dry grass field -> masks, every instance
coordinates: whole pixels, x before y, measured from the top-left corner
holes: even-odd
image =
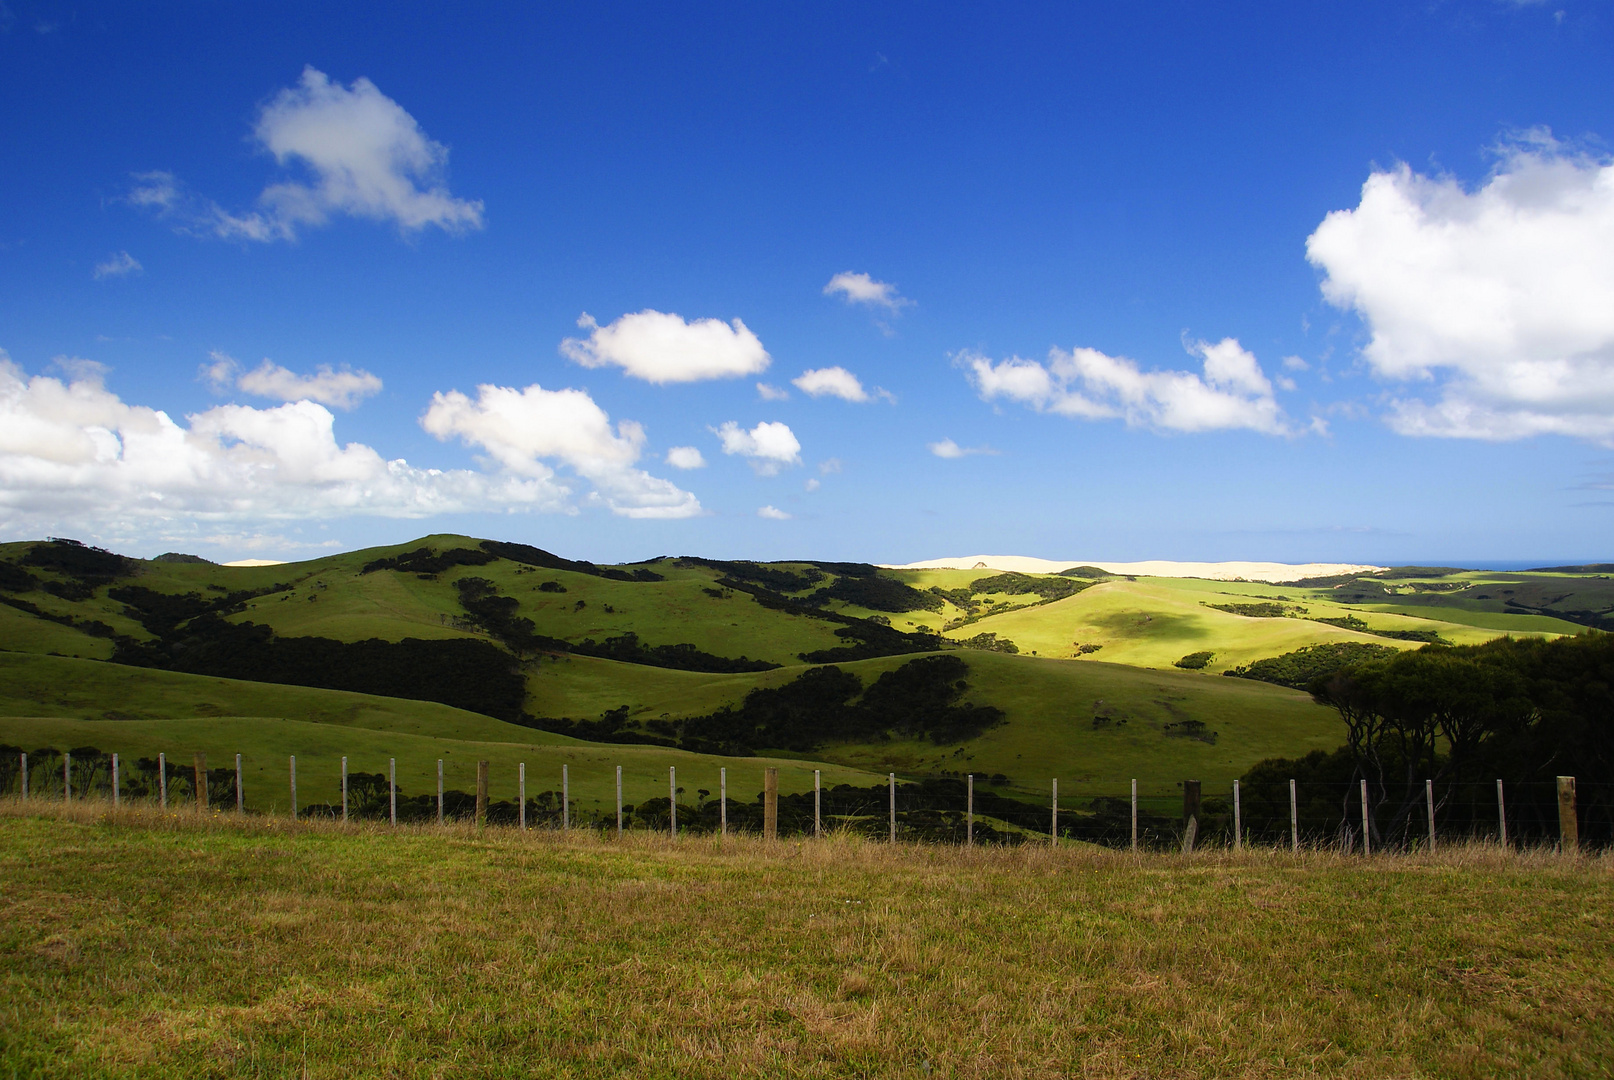
[[[7,802],[0,804],[0,1076],[149,1077],[886,1077],[1374,1077],[1607,1076],[1614,1068],[1614,861],[1471,846],[1429,857],[1353,858],[1318,852],[1134,856],[1082,847],[975,850],[870,843],[849,838],[775,843],[551,833],[294,825],[275,819]]]

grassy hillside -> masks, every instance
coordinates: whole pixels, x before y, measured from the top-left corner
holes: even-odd
[[[431,649],[476,648],[447,700],[494,715],[592,722],[625,706],[631,735],[738,704],[753,689],[785,686],[808,670],[801,654],[850,647],[871,658],[836,661],[868,687],[927,647],[989,635],[1017,646],[1018,655],[967,648],[968,704],[1002,709],[1007,722],[977,736],[941,745],[899,738],[821,745],[811,756],[875,773],[1005,775],[1002,790],[1037,799],[1056,775],[1067,793],[1120,791],[1134,775],[1147,791],[1170,791],[1182,778],[1222,787],[1261,758],[1333,747],[1341,740],[1337,720],[1302,694],[1217,673],[1317,642],[1355,641],[1415,649],[1420,643],[1381,635],[1433,634],[1457,644],[1501,634],[1557,634],[1585,626],[1545,614],[1556,603],[1594,608],[1609,583],[1597,574],[1503,575],[1437,572],[1286,585],[1156,578],[1099,580],[970,571],[880,571],[854,564],[794,562],[763,565],[680,558],[615,568],[571,562],[537,551],[445,535],[289,565],[251,568],[118,559],[104,572],[75,563],[104,557],[54,544],[0,544],[0,716],[183,721],[229,716],[353,726],[453,741],[527,747],[560,743],[462,708],[374,696],[417,692],[380,676],[358,687],[371,695],[186,675],[160,668],[196,655],[193,627],[254,624],[274,632],[274,643],[424,640]],[[475,695],[485,676],[512,680],[505,706],[484,705]],[[245,677],[323,686],[294,665]],[[32,718],[10,726],[19,742],[56,739]],[[459,585],[472,577],[494,608],[473,609]],[[1178,671],[1173,664],[1195,651],[1213,654],[1203,671]],[[410,749],[408,766],[465,751]],[[297,751],[278,735],[261,744],[270,759]],[[86,659],[68,675],[48,667],[66,656]],[[781,665],[770,671],[733,671],[743,659]],[[101,664],[117,652],[154,668]],[[633,647],[595,656],[612,639]]]
[[[1603,1076],[1614,1070],[1614,922],[1614,878],[1602,862],[1460,850],[1431,860],[1276,854],[1129,857],[1084,849],[987,851],[865,844],[614,840],[490,830],[288,828],[269,822],[190,824],[188,815],[26,814],[0,807],[0,879],[6,882],[7,917],[0,925],[0,1072],[3,1076],[610,1077],[1158,1077]]]
[[[571,767],[572,794],[586,812],[614,805],[615,766],[624,766],[624,798],[633,803],[667,795],[667,768],[677,766],[680,787],[718,791],[718,768],[729,767],[731,797],[750,801],[761,788],[763,769],[778,766],[782,791],[810,791],[815,767],[824,771],[823,783],[877,784],[884,776],[821,762],[698,755],[668,748],[589,743],[433,703],[120,667],[83,660],[0,653],[0,741],[27,749],[92,746],[130,761],[165,753],[186,766],[196,752],[207,753],[212,769],[227,766],[242,753],[249,808],[282,812],[289,804],[288,755],[297,754],[300,804],[339,801],[340,757],[348,755],[350,771],[386,772],[390,758],[397,758],[399,783],[407,794],[435,792],[437,759],[444,759],[447,788],[474,791],[476,761],[490,761],[492,798],[515,798],[518,761],[527,764],[529,796],[560,787],[561,765]]]

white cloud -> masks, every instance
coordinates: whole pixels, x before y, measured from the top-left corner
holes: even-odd
[[[142,265],[126,251],[119,251],[93,267],[93,279],[100,280],[110,277],[123,277],[143,270]]]
[[[511,508],[557,511],[568,509],[570,491],[547,473],[515,476],[415,468],[402,459],[388,460],[364,444],[336,442],[333,413],[309,400],[263,409],[228,404],[186,417],[188,426],[153,408],[127,404],[104,386],[95,368],[82,365],[70,380],[27,375],[0,350],[0,517],[13,537],[74,529],[96,535],[151,535],[178,522],[325,519],[346,514],[417,518],[445,513]]]
[[[683,470],[689,470],[701,468],[707,464],[700,450],[692,446],[680,446],[670,448],[666,455],[666,463],[671,466]]]
[[[791,383],[812,397],[834,396],[853,403],[866,403],[878,396],[895,403],[894,396],[877,387],[872,394],[865,389],[858,378],[843,367],[835,366],[821,369],[809,369]]]
[[[719,437],[725,454],[742,456],[750,460],[753,468],[761,475],[776,475],[784,466],[800,464],[800,443],[789,427],[781,422],[762,422],[748,430],[741,428],[737,422],[729,421],[711,431]]]
[[[408,233],[435,226],[453,234],[483,227],[483,203],[455,197],[446,186],[447,147],[428,138],[416,120],[365,77],[344,87],[313,67],[306,67],[297,85],[281,90],[262,108],[254,126],[255,140],[283,166],[299,166],[307,176],[268,185],[259,196],[258,209],[234,214],[214,202],[186,192],[170,172],[139,173],[128,200],[177,221],[186,231],[223,238],[262,241],[294,239],[299,228],[322,225],[338,214],[389,222]]]
[[[780,387],[759,381],[756,385],[759,397],[765,401],[784,401],[790,398],[789,392]]]
[[[874,280],[868,273],[843,272],[835,274],[822,290],[824,295],[840,295],[847,303],[882,308],[894,314],[913,302],[900,296],[895,285]]]
[[[380,378],[364,370],[354,371],[348,369],[334,370],[328,365],[321,365],[313,375],[299,375],[265,358],[255,370],[243,371],[234,359],[218,350],[210,353],[211,362],[202,366],[202,375],[220,391],[233,387],[255,396],[286,402],[309,400],[345,410],[353,408],[365,398],[380,392],[384,385]]]
[[[1286,370],[1293,371],[1305,371],[1309,370],[1310,365],[1301,357],[1294,355],[1290,355],[1282,358],[1281,364]]]
[[[758,338],[738,318],[727,324],[713,317],[686,323],[679,315],[648,310],[626,315],[603,328],[586,313],[578,319],[579,327],[592,331],[587,339],[566,338],[559,347],[563,356],[588,368],[616,364],[629,375],[657,384],[736,377],[759,373],[767,367],[771,359]]]
[[[998,451],[987,446],[973,447],[966,447],[958,445],[952,438],[945,438],[939,441],[927,444],[927,448],[935,456],[945,459],[955,459],[975,455],[998,455]]]
[[[769,504],[758,509],[757,516],[765,519],[774,520],[790,520],[792,515]]]
[[[818,465],[818,469],[821,475],[839,474],[842,470],[842,462],[837,458],[830,458],[825,460]]]
[[[809,478],[804,485],[804,490],[808,492],[813,492],[819,490],[822,485],[821,481],[816,478]]]
[[[1129,425],[1168,431],[1194,432],[1227,429],[1247,429],[1270,434],[1287,434],[1288,427],[1273,395],[1273,388],[1254,357],[1231,337],[1216,343],[1189,342],[1188,349],[1203,360],[1204,376],[1182,371],[1142,371],[1134,361],[1088,348],[1051,349],[1047,365],[1017,357],[998,362],[969,352],[956,357],[983,400],[1008,399],[1042,411],[1091,420],[1121,418]]]
[[[498,465],[514,475],[547,478],[553,472],[542,459],[556,459],[593,484],[597,498],[618,515],[633,518],[685,518],[703,513],[696,496],[634,467],[643,452],[646,432],[638,422],[623,420],[613,430],[608,416],[582,389],[546,390],[537,384],[520,389],[483,384],[475,401],[458,391],[438,392],[420,422],[426,431],[440,439],[455,437],[484,449]]]
[[[1403,166],[1370,174],[1356,209],[1331,212],[1307,240],[1308,259],[1326,274],[1321,288],[1329,303],[1358,312],[1372,335],[1362,355],[1381,379],[1428,384],[1432,394],[1395,398],[1388,422],[1403,434],[1502,440],[1553,433],[1614,445],[1614,228],[1614,162],[1571,152],[1542,130],[1503,147],[1497,166],[1483,184],[1470,191],[1453,177],[1427,177]]]

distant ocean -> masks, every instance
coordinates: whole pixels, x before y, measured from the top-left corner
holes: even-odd
[[[1452,566],[1475,570],[1508,571],[1519,571],[1542,568],[1604,564],[1614,565],[1614,557],[1586,559],[1530,560],[1431,561],[1405,562],[1398,565]]]

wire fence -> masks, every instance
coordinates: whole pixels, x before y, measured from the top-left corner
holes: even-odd
[[[473,791],[461,790],[467,765],[447,768],[438,760],[436,789],[405,791],[393,758],[378,772],[304,759],[300,792],[296,756],[272,763],[285,781],[272,785],[267,762],[238,755],[224,767],[210,767],[203,755],[127,758],[89,746],[70,750],[0,751],[0,794],[22,799],[102,799],[110,802],[286,815],[299,819],[387,822],[399,825],[468,822],[507,827],[659,832],[674,835],[750,834],[800,837],[845,832],[896,842],[1008,845],[1065,840],[1141,850],[1252,846],[1387,852],[1423,851],[1433,844],[1479,839],[1517,846],[1555,845],[1600,849],[1614,845],[1614,784],[1555,781],[1408,782],[1391,789],[1361,782],[1257,781],[1208,792],[1196,781],[1177,782],[1175,793],[1140,792],[1136,779],[1114,784],[1115,794],[1094,794],[1105,785],[1084,777],[1081,794],[1061,794],[1053,778],[1043,798],[984,775],[901,780],[891,773],[884,783],[824,785],[817,771],[808,789],[779,792],[776,772],[759,767],[685,770],[685,784],[672,766],[664,778],[561,765],[559,776],[538,777],[518,763],[514,779],[479,762]],[[503,798],[490,795],[490,781],[508,792]],[[692,771],[710,786],[689,786]],[[648,786],[666,794],[642,796]]]

